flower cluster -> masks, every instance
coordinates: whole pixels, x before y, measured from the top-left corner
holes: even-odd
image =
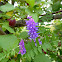
[[[28,30],[29,30],[28,34],[29,34],[31,39],[34,39],[38,37],[38,32],[37,34],[38,27],[35,27],[39,25],[33,21],[35,20],[31,18],[30,18],[29,21],[26,21],[27,29]]]
[[[22,38],[20,43],[19,44],[19,49],[20,47],[19,55],[21,52],[22,55],[26,53],[26,49],[25,48],[23,39]]]
[[[38,36],[38,32],[37,34],[38,29],[37,25],[38,27],[38,23],[35,23],[34,19],[30,17],[33,17],[31,16],[26,18],[30,20],[28,21],[26,21],[26,23],[27,27],[26,25],[27,29],[28,31],[29,29],[28,33],[30,37],[28,37],[32,40],[33,39],[35,43],[36,46],[36,39]],[[41,44],[43,43],[39,40],[41,39],[38,39],[39,43]]]

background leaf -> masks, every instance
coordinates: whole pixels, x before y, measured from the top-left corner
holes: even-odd
[[[36,23],[37,21],[38,23],[38,14],[36,13],[32,13],[30,14]]]
[[[20,33],[20,38],[24,38],[23,39],[28,37],[28,33],[25,31],[24,31]]]
[[[4,12],[14,10],[14,6],[8,3],[6,4],[1,6],[0,9],[0,10]]]
[[[4,49],[8,51],[17,47],[18,43],[17,37],[13,35],[3,35],[1,36],[0,34],[0,46]]]
[[[12,28],[8,26],[9,25],[4,23],[2,26],[2,28],[8,29],[7,30],[11,33],[15,33],[15,32]]]
[[[51,62],[51,60],[43,54],[39,54],[34,58],[34,62]]]

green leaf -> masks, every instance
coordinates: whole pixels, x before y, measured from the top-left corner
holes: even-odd
[[[4,19],[4,17],[8,19],[11,17],[3,13],[0,13],[0,17],[3,17]]]
[[[38,50],[41,54],[42,53],[42,49],[40,45],[38,48]]]
[[[32,15],[32,19],[33,18],[35,22],[38,22],[39,18],[38,13],[33,13],[33,9],[32,9],[29,7],[24,10],[27,12],[31,17]]]
[[[15,56],[15,52],[16,54],[15,50],[12,50],[11,53],[12,56]]]
[[[58,41],[60,40],[55,40],[57,41],[52,41],[55,46],[58,46]]]
[[[0,48],[0,52],[4,51],[3,50],[1,46]]]
[[[15,32],[12,28],[8,26],[9,25],[5,23],[2,25],[2,29],[3,28],[7,29],[10,33],[15,33]]]
[[[28,37],[28,33],[26,31],[22,31],[24,32],[21,32],[20,37],[21,38],[25,39],[26,38]]]
[[[31,44],[31,42],[28,42],[28,44],[25,43],[25,47],[27,52],[28,52],[32,49]]]
[[[47,49],[52,49],[52,47],[50,43],[46,43],[42,44],[42,49],[43,47],[44,51],[47,51]]]
[[[47,50],[45,42],[42,46],[42,48],[45,50],[43,51],[47,51]]]
[[[34,49],[35,54],[38,55],[38,51],[36,47]]]
[[[58,11],[60,8],[60,4],[61,6],[60,1],[58,1],[56,2],[52,5],[52,10],[54,11]]]
[[[4,12],[14,10],[14,6],[8,3],[6,4],[1,6],[0,9],[0,10]]]
[[[0,14],[0,18],[1,17],[4,15]]]
[[[1,62],[6,62],[10,59],[6,58],[4,59],[2,59]]]
[[[36,4],[35,2],[36,5],[41,3],[41,0],[35,0]]]
[[[26,1],[32,8],[34,6],[35,0],[26,0]]]
[[[7,56],[3,53],[0,53],[0,61],[6,57]]]
[[[43,54],[38,54],[36,57],[35,55],[34,62],[51,62],[51,61],[48,57]]]
[[[48,21],[48,22],[52,19],[53,15],[49,13],[46,13],[46,15],[41,17],[41,20],[44,22]]]
[[[34,59],[34,53],[32,49],[30,52],[32,59]]]
[[[25,54],[26,58],[30,61],[31,61],[31,57],[30,52],[29,52]]]
[[[13,59],[8,62],[15,62],[15,60]]]
[[[17,37],[11,34],[12,35],[4,35],[0,36],[0,46],[4,49],[8,51],[17,47],[18,43]]]
[[[35,41],[34,43],[33,38],[31,44],[32,48],[36,47],[35,46]]]
[[[54,3],[55,3],[59,0],[52,0],[53,2]]]
[[[39,46],[39,42],[37,37],[36,39],[36,43],[38,47]]]
[[[38,23],[38,18],[39,20],[38,15],[37,13],[32,13],[30,14],[36,23],[37,21]]]

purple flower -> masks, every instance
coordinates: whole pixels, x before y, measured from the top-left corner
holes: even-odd
[[[26,49],[25,48],[23,39],[21,39],[21,43],[20,41],[19,46],[20,50],[18,54],[20,54],[21,52],[22,55],[26,53]]]
[[[32,40],[33,39],[35,43],[36,46],[36,40],[35,40],[38,36],[39,33],[37,33],[38,29],[37,25],[38,27],[38,23],[35,23],[34,19],[30,17],[33,17],[31,16],[26,18],[30,19],[28,20],[30,21],[26,21],[26,23],[27,27],[26,25],[27,29],[28,31],[29,29],[28,34],[30,37],[28,37]],[[38,40],[40,44],[42,44],[40,40]]]
[[[26,18],[29,19],[33,17],[31,16],[29,17]]]
[[[42,45],[42,41],[41,43],[40,39],[38,39],[40,45]]]
[[[35,26],[38,26],[38,23],[35,23],[34,19],[30,18],[28,22],[27,20],[26,23],[27,27],[26,25],[27,29],[28,31],[29,29],[28,35],[29,33],[30,39],[36,39],[38,36],[38,32],[37,34],[38,27]]]

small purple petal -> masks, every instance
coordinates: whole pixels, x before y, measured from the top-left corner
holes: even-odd
[[[36,46],[37,46],[36,42],[35,45]]]
[[[42,41],[41,43],[40,39],[38,39],[40,45],[41,44],[42,46]]]
[[[31,17],[33,16],[29,16],[29,17],[26,18],[28,19],[33,18]]]

